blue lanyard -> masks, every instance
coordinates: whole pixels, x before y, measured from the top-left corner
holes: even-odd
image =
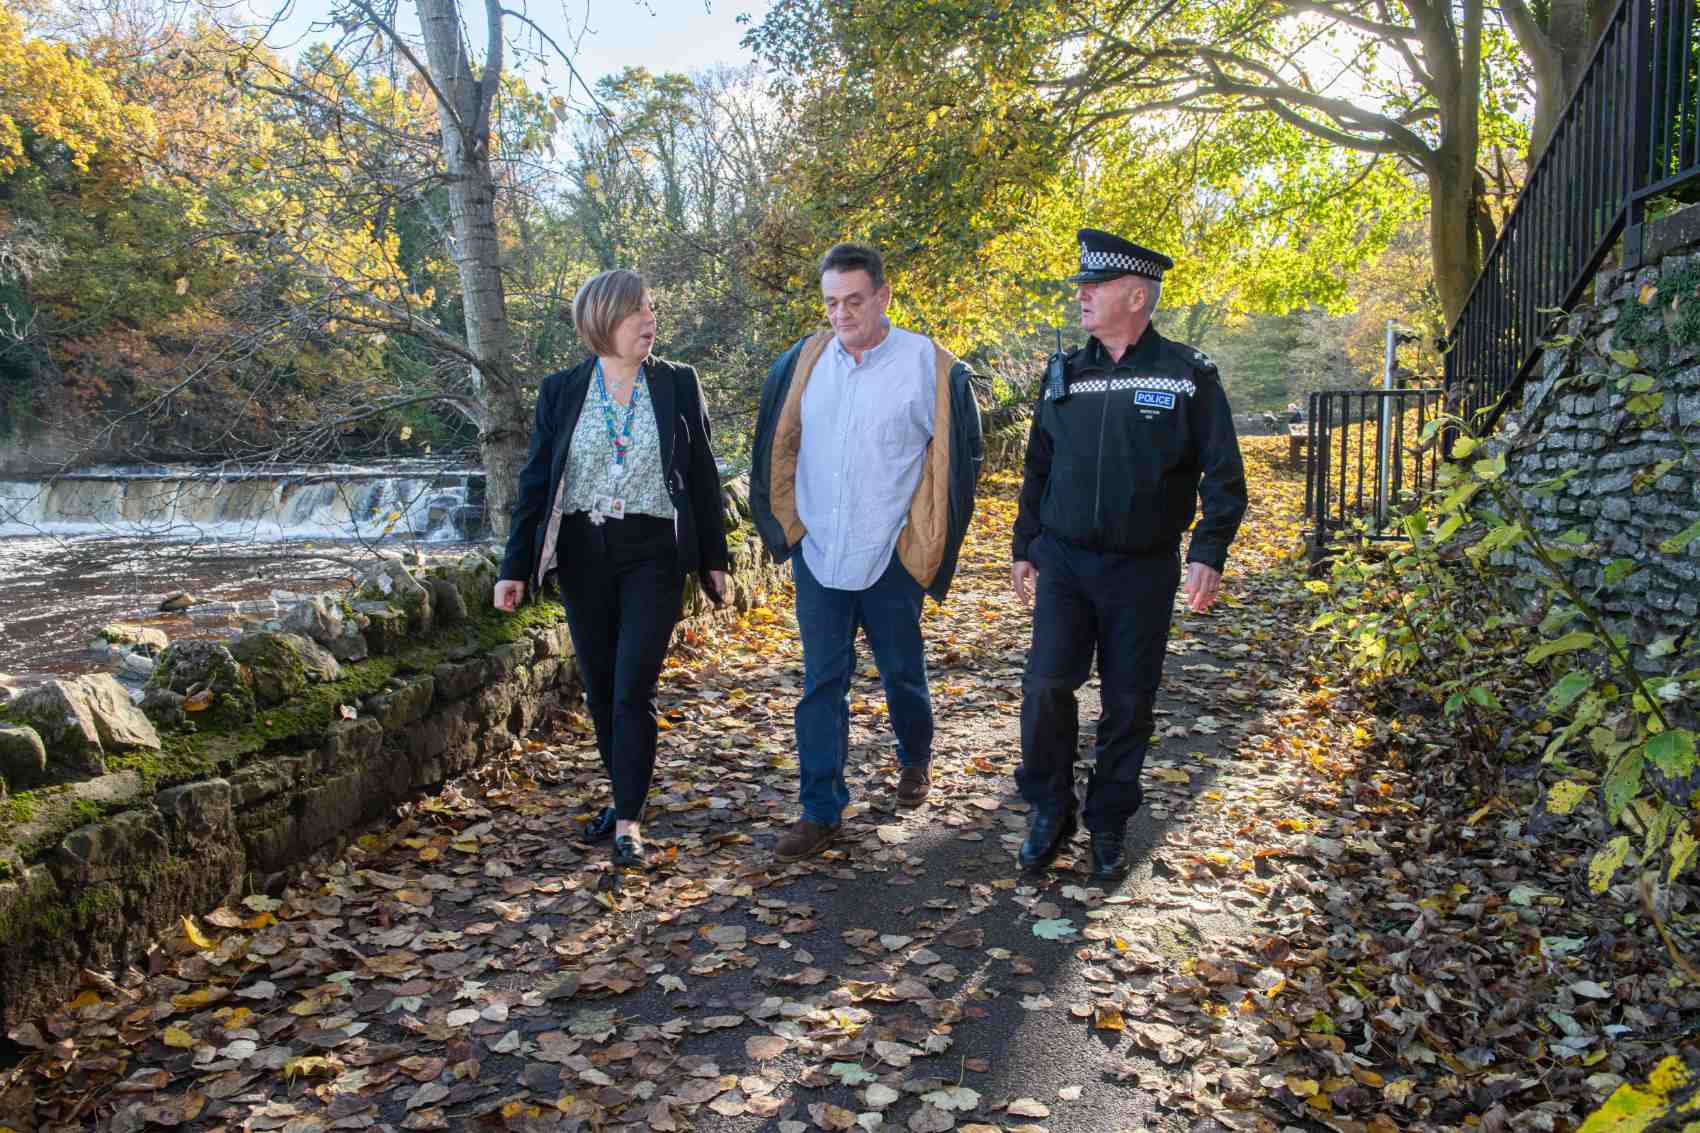
[[[595,372],[600,405],[608,438],[614,449],[614,461],[616,465],[624,465],[625,455],[632,442],[632,427],[644,375],[641,366],[634,382],[622,427],[617,430],[611,398],[606,387],[601,360],[597,358]]]

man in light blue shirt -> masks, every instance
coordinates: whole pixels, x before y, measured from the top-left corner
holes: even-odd
[[[834,840],[849,797],[845,774],[855,633],[865,631],[882,679],[900,767],[895,801],[917,807],[928,797],[934,727],[920,622],[924,593],[942,600],[972,508],[974,480],[983,446],[966,367],[925,336],[891,326],[886,316],[891,294],[877,250],[845,243],[830,250],[820,264],[821,289],[832,334],[813,335],[788,352],[770,373],[758,435],[752,500],[768,546],[793,563],[799,633],[804,647],[804,692],[794,712],[803,816],[776,842],[775,855],[787,863],[817,854]]]
[[[869,294],[867,272],[824,272],[822,285],[835,335],[817,363],[801,400],[804,443],[800,448],[796,484],[798,511],[807,529],[800,551],[808,568],[821,586],[857,592],[873,586],[887,570],[922,472],[923,459],[932,436],[935,395],[934,346],[927,337],[894,327],[883,317],[890,287]]]

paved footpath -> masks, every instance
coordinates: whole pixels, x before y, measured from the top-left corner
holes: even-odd
[[[1030,620],[1007,593],[1007,542],[1014,483],[989,482],[955,593],[925,616],[938,728],[933,797],[914,812],[894,807],[895,765],[879,687],[865,648],[852,703],[852,812],[836,849],[790,868],[773,862],[771,844],[796,812],[790,720],[802,669],[786,592],[730,628],[683,641],[662,684],[665,727],[648,832],[667,862],[614,888],[604,848],[582,848],[572,834],[606,794],[585,720],[562,714],[532,744],[419,802],[338,859],[306,872],[281,901],[258,897],[198,919],[162,946],[156,975],[121,986],[99,981],[48,1025],[18,1037],[40,1045],[0,1097],[9,1128],[268,1130],[522,1128],[698,1130],[911,1129],[1100,1131],[1238,1126],[1231,1102],[1249,1092],[1276,1042],[1234,1004],[1250,990],[1224,957],[1279,950],[1283,929],[1307,912],[1308,865],[1282,855],[1303,825],[1289,816],[1304,790],[1271,738],[1299,708],[1271,626],[1244,600],[1203,618],[1178,613],[1144,810],[1131,827],[1135,872],[1111,893],[1088,885],[1083,838],[1048,876],[1023,875],[1013,863],[1027,814],[1014,788],[1021,672]],[[1235,590],[1255,591],[1256,552]],[[1083,721],[1097,713],[1092,690],[1082,694]]]

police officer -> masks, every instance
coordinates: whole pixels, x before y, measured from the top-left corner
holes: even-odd
[[[1086,346],[1051,358],[1030,432],[1012,548],[1012,586],[1023,604],[1035,603],[1032,641],[1023,680],[1019,790],[1033,808],[1019,863],[1030,870],[1047,867],[1078,829],[1073,765],[1078,743],[1077,689],[1088,679],[1094,650],[1098,657],[1102,710],[1082,816],[1091,840],[1093,880],[1111,883],[1126,874],[1125,826],[1141,802],[1139,775],[1155,725],[1154,712],[1175,595],[1181,584],[1180,544],[1202,496],[1204,512],[1187,552],[1185,595],[1189,609],[1204,612],[1216,599],[1227,549],[1248,506],[1244,472],[1230,410],[1214,364],[1202,352],[1164,338],[1150,323],[1171,258],[1104,232],[1082,228],[1076,276]]]

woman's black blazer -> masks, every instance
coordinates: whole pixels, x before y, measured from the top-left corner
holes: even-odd
[[[650,404],[655,412],[667,489],[675,510],[675,531],[680,573],[700,572],[705,592],[718,599],[706,572],[729,569],[730,561],[722,509],[719,474],[710,445],[709,423],[698,377],[693,367],[651,357],[644,362]],[[594,356],[572,368],[551,374],[541,383],[527,462],[521,472],[500,579],[526,581],[530,593],[536,593],[545,574],[555,565],[540,562],[545,530],[564,473],[569,447],[595,371]],[[569,570],[572,548],[558,544],[557,564]]]

